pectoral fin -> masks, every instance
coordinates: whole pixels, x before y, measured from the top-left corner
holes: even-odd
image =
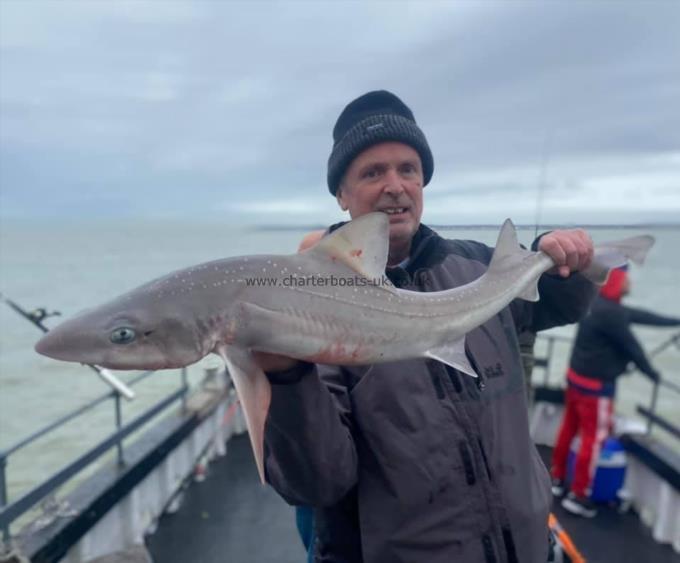
[[[522,292],[518,293],[518,297],[525,300],[534,302],[539,301],[540,297],[538,289],[537,280],[533,280]]]
[[[223,358],[234,383],[243,411],[258,471],[261,481],[265,484],[264,469],[264,428],[271,400],[271,387],[269,381],[264,373],[255,363],[250,352],[240,347],[225,345],[218,350],[219,355]]]
[[[473,377],[478,376],[474,369],[470,363],[465,352],[465,337],[460,339],[431,349],[426,352],[427,357],[437,360]]]

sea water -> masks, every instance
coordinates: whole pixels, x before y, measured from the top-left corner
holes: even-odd
[[[46,320],[49,327],[87,307],[93,306],[170,271],[213,259],[250,254],[293,253],[306,230],[271,230],[212,223],[126,220],[117,222],[29,223],[5,221],[0,225],[0,292],[28,309],[41,307],[62,312],[62,316]],[[87,367],[54,361],[36,354],[32,348],[41,335],[38,329],[0,302],[0,449],[6,448],[59,417],[109,391],[107,386]],[[110,400],[10,457],[7,471],[11,501],[114,431],[114,409]],[[644,267],[632,269],[632,292],[625,303],[680,318],[680,297],[678,293],[680,270],[680,230],[664,229],[635,230],[592,230],[594,241],[614,240],[647,231],[658,239]],[[135,387],[137,399],[123,404],[123,420],[127,422],[180,386],[180,375],[176,369],[157,373]],[[652,385],[638,373],[620,379],[616,410],[633,415],[638,404],[649,405]],[[652,360],[667,380],[680,384],[680,349],[673,347]],[[494,245],[498,229],[441,228],[444,237],[471,239]],[[634,327],[646,350],[652,350],[679,329]],[[680,395],[660,389],[658,410],[676,424],[680,424]],[[558,343],[549,379],[552,384],[562,384],[571,345]],[[190,382],[195,385],[201,379],[205,366],[216,362],[212,356],[189,369]],[[573,336],[576,328],[572,326],[547,331],[551,334]],[[520,242],[529,245],[533,237],[533,230],[519,231]],[[536,354],[543,355],[546,343],[539,341]],[[118,375],[124,382],[136,374],[131,372]],[[538,369],[534,378],[542,382],[544,376]]]

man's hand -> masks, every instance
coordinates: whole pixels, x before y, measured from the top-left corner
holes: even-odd
[[[593,243],[587,232],[581,228],[571,230],[556,230],[541,237],[539,241],[538,250],[542,251],[552,258],[556,265],[553,269],[549,270],[548,273],[566,278],[572,273],[586,269],[591,263],[593,256]]]

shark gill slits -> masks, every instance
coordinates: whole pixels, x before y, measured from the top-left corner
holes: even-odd
[[[135,340],[136,335],[135,330],[129,327],[119,327],[111,332],[110,337],[110,341],[115,344],[127,344]]]

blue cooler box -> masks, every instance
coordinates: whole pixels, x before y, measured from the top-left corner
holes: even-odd
[[[625,451],[619,440],[611,436],[603,444],[596,468],[592,486],[591,499],[596,502],[609,502],[618,500],[617,493],[623,486],[625,477],[626,463]],[[580,442],[577,438],[573,443],[569,454],[568,463],[567,480],[571,482],[573,475],[576,457]]]

